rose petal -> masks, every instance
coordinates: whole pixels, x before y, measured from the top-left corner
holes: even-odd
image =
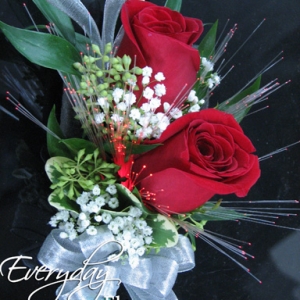
[[[154,174],[143,179],[139,184],[143,189],[144,192],[149,192],[154,194],[153,199],[143,201],[146,205],[156,209],[157,211],[161,211],[173,214],[176,213],[182,213],[190,211],[198,207],[206,202],[214,195],[214,191],[206,189],[205,186],[198,185],[197,178],[198,177],[177,169],[170,168]]]

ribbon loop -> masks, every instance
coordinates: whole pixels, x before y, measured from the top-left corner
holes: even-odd
[[[157,254],[154,250],[140,258],[139,265],[133,270],[127,260],[122,259],[114,261],[123,254],[123,250],[122,245],[116,241],[108,227],[104,225],[97,227],[97,234],[92,236],[85,233],[72,241],[60,237],[61,230],[55,229],[48,235],[38,255],[40,262],[50,269],[55,270],[62,270],[65,272],[74,272],[57,290],[57,299],[61,300],[102,299],[106,297],[114,297],[121,282],[122,282],[133,300],[176,300],[177,298],[172,289],[177,277],[178,272],[188,271],[194,267],[194,253],[188,238],[180,235],[176,246],[169,248],[162,248]]]
[[[59,236],[62,230],[54,229],[47,237],[45,241],[42,246],[38,255],[38,260],[44,265],[53,270],[56,269],[62,270],[65,272],[70,271],[74,271],[82,266],[82,262],[86,259],[81,250],[79,243],[68,239],[63,239]]]

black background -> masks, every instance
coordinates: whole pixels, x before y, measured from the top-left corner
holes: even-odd
[[[216,91],[212,101],[216,102],[224,100],[242,87],[282,50],[285,59],[262,76],[264,85],[277,77],[280,83],[291,80],[289,84],[270,96],[268,101],[260,106],[270,105],[268,109],[246,117],[241,124],[246,134],[250,137],[260,156],[299,140],[300,134],[300,91],[300,2],[296,0],[279,1],[271,0],[251,0],[247,1],[229,0],[225,1],[209,0],[183,0],[182,14],[199,18],[206,24],[219,20],[220,31],[228,19],[230,24],[238,23],[238,29],[230,43],[224,57],[228,60],[231,56],[261,21],[265,18],[264,24],[230,62],[236,67],[224,80]],[[300,236],[296,231],[259,225],[254,223],[218,222],[218,224],[208,224],[210,229],[230,236],[249,241],[253,245],[245,250],[255,255],[255,259],[245,262],[255,276],[262,280],[261,285],[226,257],[201,241],[197,241],[196,266],[192,271],[179,275],[174,290],[180,300],[213,299],[270,299],[277,300],[286,299],[295,300],[300,299]],[[18,122],[0,111],[0,157],[1,161],[0,176],[0,224],[0,260],[17,255],[19,250],[37,243],[41,237],[28,241],[26,233],[17,235],[11,232],[15,213],[20,202],[17,195],[25,183],[13,177],[11,173],[17,166],[15,150],[22,137],[28,143],[36,156],[44,143],[44,132],[23,118]],[[246,199],[250,200],[271,199],[300,199],[299,179],[300,171],[299,144],[261,163],[262,174],[260,180],[252,189]],[[61,85],[54,71],[37,70],[45,95],[44,106],[44,116],[48,112],[51,105],[60,101]],[[0,280],[0,291],[1,299],[24,300],[34,290],[42,284],[34,280],[11,284],[1,275]],[[23,27],[31,24],[22,7],[22,1],[0,0],[0,20],[12,25]],[[11,48],[2,35],[0,47],[1,69],[10,64],[4,61],[21,59]],[[35,211],[37,205],[33,204],[30,210],[29,226],[39,232],[42,221],[41,210]],[[299,217],[280,218],[278,225],[300,228]],[[0,81],[0,100],[2,105],[12,110],[5,100],[6,85]],[[54,288],[48,288],[37,299],[54,299]],[[39,16],[29,0],[27,4],[37,21]],[[122,288],[119,294],[122,300],[129,299]],[[96,5],[90,11],[97,15]],[[157,5],[165,2],[156,0]],[[3,267],[7,273],[8,264]],[[85,1],[90,4],[94,1]],[[288,206],[294,208],[298,206]]]

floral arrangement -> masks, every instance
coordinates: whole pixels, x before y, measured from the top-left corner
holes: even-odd
[[[178,272],[188,271],[194,267],[193,252],[196,248],[195,237],[200,237],[217,247],[224,246],[225,242],[217,237],[210,241],[212,234],[203,227],[207,222],[248,218],[247,214],[221,206],[222,201],[212,201],[212,197],[233,194],[243,198],[260,177],[259,159],[255,153],[255,148],[239,124],[253,106],[279,87],[274,81],[260,88],[260,73],[245,89],[209,109],[209,99],[224,77],[216,66],[236,28],[232,28],[222,42],[216,43],[218,22],[214,23],[204,37],[202,20],[186,17],[180,14],[181,0],[167,0],[165,7],[138,0],[106,0],[101,36],[93,19],[80,1],[33,0],[48,21],[49,25],[39,25],[32,29],[18,29],[0,22],[0,28],[16,49],[28,59],[41,66],[57,70],[65,84],[65,98],[80,125],[74,136],[68,136],[60,126],[55,109],[50,114],[47,126],[40,124],[47,132],[48,159],[45,168],[53,190],[48,199],[49,203],[58,210],[48,223],[54,228],[42,247],[38,258],[45,267],[71,272],[81,267],[83,262],[92,256],[97,261],[106,261],[97,268],[106,272],[109,278],[119,278],[125,286],[132,299],[177,299],[172,290]],[[83,281],[75,285],[70,281],[57,291],[59,299],[114,297],[118,288],[117,282],[106,283],[100,291]],[[30,114],[9,93],[8,98],[25,114]],[[81,26],[82,33],[75,32],[71,19]],[[120,13],[122,26],[116,36],[116,24]],[[232,245],[230,250],[240,255],[248,255]]]

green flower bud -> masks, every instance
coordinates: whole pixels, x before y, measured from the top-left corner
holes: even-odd
[[[102,77],[103,75],[103,71],[100,70],[96,72],[96,76],[98,77]]]
[[[132,60],[131,59],[128,55],[124,55],[122,59],[122,61],[126,70],[129,70],[129,66],[130,66]]]
[[[110,59],[110,62],[112,65],[120,63],[119,62],[119,60],[117,58],[113,57]]]
[[[87,91],[89,94],[93,94],[94,90],[91,86],[90,89],[89,87]]]
[[[98,72],[96,71],[100,70],[98,66],[95,64],[94,63],[91,67],[91,71],[92,69],[94,72]]]
[[[109,93],[106,97],[108,102],[111,102],[113,99],[112,95],[110,94]]]
[[[87,89],[88,87],[87,83],[85,82],[80,82],[80,87],[83,89]]]
[[[127,82],[129,78],[130,79],[131,78],[131,74],[128,72],[126,72],[122,77],[123,82]]]
[[[108,93],[106,92],[108,91],[105,90],[101,91],[100,95],[103,97],[106,97]]]
[[[94,74],[91,74],[90,76],[90,80],[93,82],[95,82],[97,78]]]
[[[105,45],[105,49],[104,50],[105,54],[110,53],[112,51],[112,47],[111,43],[109,43]]]
[[[89,63],[91,64],[95,63],[96,60],[97,59],[91,56],[89,56]]]
[[[121,80],[121,76],[118,74],[114,76],[114,80],[119,81]]]
[[[78,70],[80,71],[78,72],[85,73],[86,71],[85,67],[81,66]]]
[[[89,61],[89,57],[85,55],[84,54],[83,61],[86,63],[90,62]]]
[[[137,81],[137,77],[135,75],[131,75],[130,80],[131,78],[131,80],[136,82]]]
[[[113,76],[118,74],[118,72],[113,68],[111,68],[109,72],[110,75]]]
[[[124,70],[123,66],[120,64],[116,64],[115,66],[114,64],[114,69],[119,72],[123,72]]]
[[[73,67],[77,69],[81,68],[82,66],[82,64],[78,62],[77,62],[73,64]]]
[[[100,56],[101,54],[100,49],[98,45],[92,44],[92,50],[97,54]]]
[[[99,92],[105,89],[104,84],[99,84],[97,87],[97,89]]]
[[[138,67],[136,67],[132,69],[132,72],[137,75],[141,75],[143,72],[144,71],[140,68]]]
[[[109,62],[110,59],[109,56],[105,55],[104,57],[103,55],[103,62],[106,62],[104,63]]]

